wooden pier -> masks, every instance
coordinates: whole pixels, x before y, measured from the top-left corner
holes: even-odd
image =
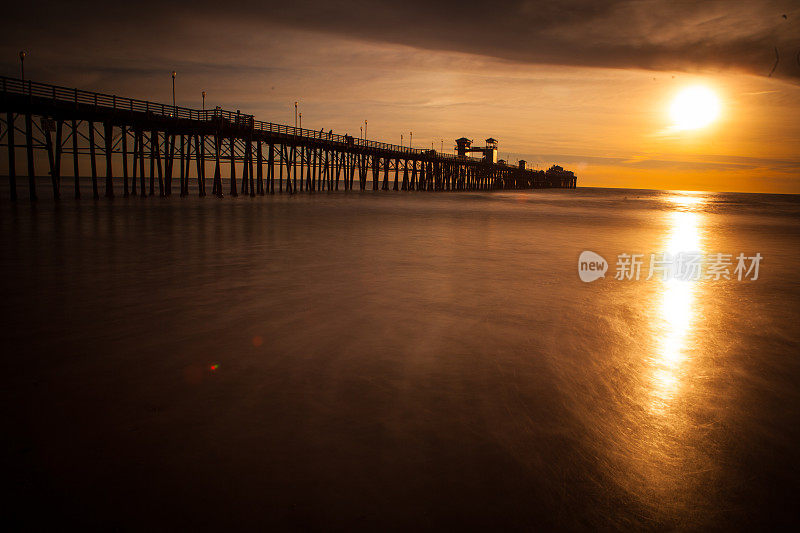
[[[0,76],[0,144],[7,153],[10,200],[17,200],[18,178],[27,177],[29,199],[37,200],[37,177],[49,177],[54,199],[62,196],[62,177],[71,178],[74,198],[81,197],[80,177],[91,177],[92,197],[137,196],[188,196],[191,183],[199,196],[206,196],[208,180],[214,196],[258,195],[339,190],[367,189],[369,181],[373,190],[432,191],[460,191],[544,188],[575,188],[577,178],[488,162],[479,159],[383,143],[329,132],[311,130],[255,120],[254,116],[220,109],[199,110],[133,99]],[[24,152],[27,171],[24,176],[17,175],[17,157]],[[64,160],[72,158],[72,168],[64,174]]]

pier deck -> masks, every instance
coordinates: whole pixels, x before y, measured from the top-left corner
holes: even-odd
[[[187,196],[193,181],[200,196],[205,196],[207,177],[211,182],[211,193],[217,196],[245,194],[254,195],[321,191],[358,188],[365,191],[370,180],[374,190],[413,190],[428,191],[518,189],[554,187],[575,188],[576,179],[464,157],[257,120],[251,115],[219,109],[199,110],[0,76],[0,144],[8,158],[8,176],[11,201],[17,200],[17,156],[24,154],[30,200],[38,198],[36,176],[49,176],[54,198],[61,196],[62,177],[72,177],[75,197],[81,197],[80,176],[91,177],[93,197],[98,198],[102,179],[104,197],[112,197],[120,191],[125,196],[172,196],[174,175],[181,196]],[[65,157],[72,160],[71,172],[63,172]],[[98,162],[105,167],[101,175]]]

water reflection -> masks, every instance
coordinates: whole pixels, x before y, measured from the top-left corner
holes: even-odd
[[[667,202],[675,206],[682,207],[686,207],[699,206],[705,203],[706,200],[701,196],[689,195],[681,194],[683,195],[677,195],[671,196],[666,198]]]
[[[650,519],[678,524],[702,506],[699,492],[711,468],[697,443],[698,434],[694,429],[690,404],[697,396],[699,383],[692,377],[700,366],[696,359],[699,352],[698,340],[695,334],[699,319],[702,284],[697,281],[675,278],[673,270],[663,279],[657,274],[641,288],[653,297],[645,306],[649,307],[651,347],[641,362],[641,381],[637,381],[632,408],[634,424],[630,442],[625,443],[626,462],[624,472],[619,478],[627,492],[643,505],[643,511]],[[653,243],[653,251],[672,255],[684,252],[703,252],[703,195],[671,197],[667,199],[670,209],[665,215],[668,228],[662,241]]]
[[[688,340],[696,315],[696,301],[699,281],[688,279],[678,279],[671,275],[665,280],[658,280],[663,286],[661,293],[660,312],[661,325],[657,330],[658,340],[658,348],[650,360],[652,371],[651,412],[663,412],[670,407],[671,402],[680,392],[687,359],[691,357],[691,347]],[[703,198],[678,196],[667,199],[684,210],[670,212],[671,229],[663,250],[673,257],[680,253],[702,252],[699,226],[701,214],[687,209],[703,204]]]

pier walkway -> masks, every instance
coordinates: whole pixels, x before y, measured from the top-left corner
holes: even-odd
[[[15,202],[20,178],[27,177],[29,198],[34,201],[38,196],[36,176],[49,177],[55,199],[62,195],[62,177],[72,179],[74,197],[81,197],[80,177],[91,177],[92,197],[121,195],[170,196],[177,190],[181,196],[189,195],[191,182],[199,196],[206,196],[206,181],[211,181],[211,193],[217,196],[245,194],[256,195],[334,190],[366,189],[369,180],[374,190],[411,190],[428,191],[518,189],[555,187],[574,188],[577,180],[566,173],[549,173],[448,154],[256,120],[254,116],[220,109],[198,110],[0,76],[0,145],[7,156],[10,199]],[[17,157],[25,158],[26,175],[18,175]],[[64,172],[71,159],[71,169]]]

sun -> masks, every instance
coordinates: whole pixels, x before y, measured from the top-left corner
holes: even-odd
[[[681,130],[688,130],[706,127],[717,119],[720,111],[720,101],[716,94],[709,88],[702,86],[694,86],[682,90],[674,99],[671,105],[670,112],[674,129]]]

